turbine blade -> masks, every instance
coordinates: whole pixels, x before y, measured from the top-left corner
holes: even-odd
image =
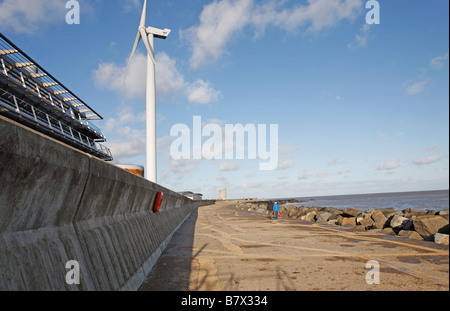
[[[128,61],[128,62],[124,78],[124,85],[125,85],[127,73],[132,59],[136,50],[137,47],[140,41],[141,37],[141,33],[142,32],[138,31],[136,39],[133,47],[132,52]]]
[[[145,0],[144,3],[141,19],[140,23],[140,27],[145,27],[146,22],[147,6],[147,0]]]
[[[140,27],[139,29],[141,37],[142,37],[145,45],[147,49],[148,53],[149,54],[154,65],[156,65],[156,62],[154,58],[154,51],[150,45],[148,39],[147,33],[145,29],[146,28]]]

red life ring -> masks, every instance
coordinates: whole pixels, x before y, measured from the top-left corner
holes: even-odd
[[[162,193],[164,192],[158,192],[155,203],[153,209],[154,212],[157,213],[160,211],[161,206],[164,194]]]

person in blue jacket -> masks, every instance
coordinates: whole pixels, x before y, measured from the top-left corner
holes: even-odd
[[[278,217],[280,209],[280,208],[278,204],[277,203],[276,201],[273,206],[274,218],[276,219],[280,218]]]

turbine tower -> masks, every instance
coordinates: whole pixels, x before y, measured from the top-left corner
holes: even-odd
[[[155,67],[156,65],[154,53],[154,38],[165,39],[168,37],[171,31],[167,28],[163,30],[151,27],[146,27],[147,0],[145,0],[137,35],[127,67],[127,71],[136,49],[141,39],[143,40],[147,50],[147,72],[146,95],[146,178],[150,181],[156,183],[157,181],[157,167],[156,136],[156,88]]]

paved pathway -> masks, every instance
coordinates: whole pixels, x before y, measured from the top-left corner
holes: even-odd
[[[159,260],[141,289],[145,291],[161,290],[224,291],[276,291],[293,290],[297,291],[328,290],[338,291],[361,290],[449,290],[449,248],[429,242],[415,241],[368,232],[357,232],[341,227],[315,224],[288,219],[272,220],[263,215],[254,214],[233,208],[232,202],[222,202],[215,205],[202,207],[195,211],[175,235],[168,247]],[[379,264],[379,285],[367,283],[366,277],[374,281],[373,266],[366,268],[367,261],[376,260]]]

